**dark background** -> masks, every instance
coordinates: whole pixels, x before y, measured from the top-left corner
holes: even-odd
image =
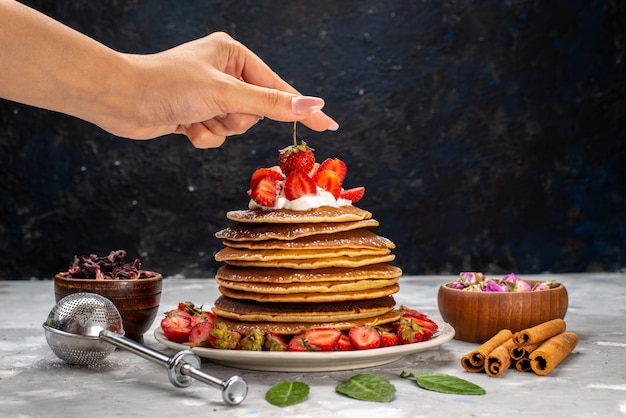
[[[316,149],[317,158],[340,157],[349,165],[347,186],[366,185],[366,197],[357,205],[372,212],[381,225],[376,231],[396,242],[397,264],[408,274],[454,274],[464,270],[522,273],[625,270],[626,201],[625,82],[626,18],[625,2],[619,0],[501,1],[426,1],[331,0],[290,2],[266,1],[162,1],[114,0],[42,1],[25,2],[119,51],[153,53],[217,30],[226,31],[256,52],[285,79],[304,93],[326,98],[326,109],[342,126],[336,133],[317,133],[301,127],[298,135]],[[255,168],[274,164],[278,150],[291,142],[292,124],[264,120],[243,136],[232,137],[218,150],[196,150],[183,136],[170,136],[144,142],[116,138],[81,120],[0,100],[0,165],[3,179],[0,188],[0,277],[11,279],[48,278],[67,267],[74,254],[106,254],[113,249],[127,249],[130,258],[140,257],[144,267],[170,275],[209,277],[218,266],[212,256],[222,245],[212,234],[228,225],[224,212],[246,207],[248,178]]]

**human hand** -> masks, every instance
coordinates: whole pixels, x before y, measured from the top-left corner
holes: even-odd
[[[127,59],[134,69],[136,88],[140,95],[138,114],[130,115],[125,124],[121,124],[117,121],[111,126],[99,123],[102,128],[121,136],[137,139],[147,139],[170,133],[184,133],[197,148],[208,148],[221,146],[227,136],[243,133],[264,117],[279,121],[299,121],[315,131],[338,130],[338,124],[320,110],[325,103],[321,98],[303,96],[271,70],[262,60],[243,45],[224,33],[215,33],[205,37],[153,55],[128,55]]]

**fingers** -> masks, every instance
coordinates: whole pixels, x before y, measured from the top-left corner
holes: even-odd
[[[196,148],[215,148],[221,146],[224,142],[226,137],[246,132],[251,127],[257,123],[262,118],[254,115],[240,114],[230,114],[221,116],[199,123],[195,123],[188,126],[179,126],[176,132],[185,134]]]

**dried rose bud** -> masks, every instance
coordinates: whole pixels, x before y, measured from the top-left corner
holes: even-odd
[[[523,280],[518,278],[515,283],[513,290],[515,292],[521,292],[530,291],[533,289],[532,288],[529,283]]]
[[[488,292],[507,292],[508,290],[506,284],[501,284],[494,280],[489,280],[485,285],[483,288],[483,291]]]
[[[518,279],[519,281],[519,277],[513,273],[511,273],[505,276],[501,279],[502,281],[511,282],[515,283]]]
[[[470,285],[480,283],[484,281],[484,276],[482,273],[476,272],[461,272],[459,280],[460,280],[464,282],[468,285]]]
[[[455,289],[462,290],[466,288],[466,286],[463,281],[458,280],[457,281],[451,282],[449,285],[450,288]]]

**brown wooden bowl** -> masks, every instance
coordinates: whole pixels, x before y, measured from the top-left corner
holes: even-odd
[[[568,295],[565,287],[561,284],[557,287],[548,290],[521,292],[473,292],[450,288],[451,282],[442,285],[438,292],[438,307],[443,320],[451,325],[455,330],[455,339],[462,341],[482,344],[503,329],[508,329],[512,332],[516,332],[556,318],[564,318],[568,307]],[[529,280],[524,280],[532,286],[539,281]]]
[[[67,295],[80,292],[94,293],[107,298],[116,306],[122,318],[125,336],[136,341],[142,342],[144,333],[148,330],[155,320],[159,307],[162,288],[162,274],[154,273],[154,277],[131,280],[103,280],[70,278],[67,272],[55,274],[54,280],[55,298],[57,302]]]

